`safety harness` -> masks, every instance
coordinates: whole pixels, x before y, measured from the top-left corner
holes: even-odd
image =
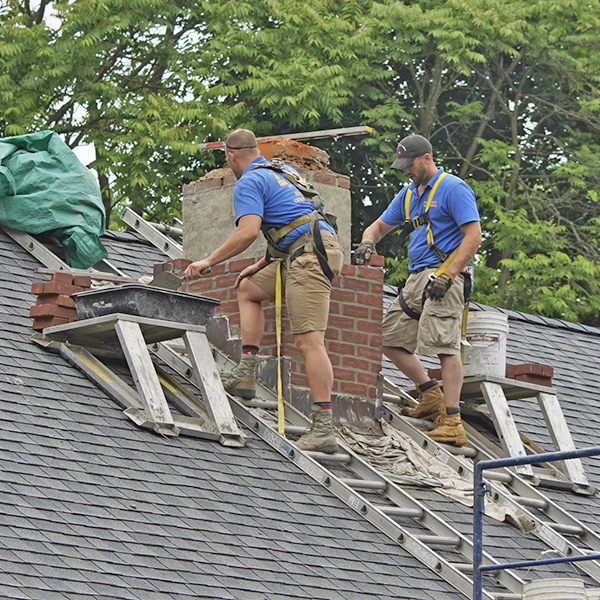
[[[405,196],[405,223],[398,237],[390,249],[390,253],[395,257],[399,248],[404,244],[411,233],[422,226],[427,224],[427,242],[430,250],[441,262],[441,264],[432,276],[437,277],[444,273],[457,254],[458,247],[450,253],[445,253],[434,244],[433,233],[431,227],[431,222],[429,216],[429,210],[431,206],[435,192],[447,173],[443,172],[432,187],[429,193],[425,206],[424,212],[418,216],[411,219],[409,214],[411,195],[411,188],[408,189]],[[470,273],[463,271],[465,307],[463,317],[463,328],[466,328],[466,315],[468,311],[468,300],[471,289],[471,278]],[[411,318],[416,320],[420,320],[420,314],[410,308],[406,302],[402,294],[402,288],[400,288],[398,298],[400,305],[405,313]],[[422,304],[425,302],[425,292],[423,295]]]
[[[315,204],[315,208],[311,213],[298,217],[288,224],[280,228],[263,226],[261,229],[267,241],[267,261],[276,258],[288,261],[288,266],[303,253],[315,253],[324,273],[331,282],[335,276],[328,265],[326,251],[323,244],[320,226],[315,226],[318,221],[325,221],[337,232],[336,218],[333,214],[322,213],[324,202],[322,198],[312,185],[295,173],[284,168],[284,163],[279,159],[275,158],[266,163],[259,163],[251,166],[249,171],[259,168],[267,168],[281,175],[293,185],[306,197],[312,200]],[[303,246],[295,250],[291,257],[288,252],[279,250],[279,244],[286,234],[309,222],[309,229],[306,242]]]

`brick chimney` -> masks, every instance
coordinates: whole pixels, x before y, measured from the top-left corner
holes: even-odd
[[[337,215],[341,242],[346,254],[346,262],[340,275],[333,282],[328,328],[326,332],[326,347],[334,368],[333,406],[336,421],[373,429],[378,427],[375,417],[381,400],[380,383],[383,300],[383,257],[373,256],[367,266],[350,265],[351,200],[348,177],[337,174],[327,168],[329,157],[324,151],[301,143],[280,138],[272,138],[258,142],[264,158],[278,157],[298,170],[303,177],[314,185],[325,200],[326,211]],[[189,260],[198,260],[207,256],[226,239],[234,228],[233,199],[234,177],[229,169],[217,169],[183,188],[183,248],[185,260],[173,261],[175,273],[182,270]],[[182,291],[210,296],[221,301],[208,332],[211,340],[237,360],[241,351],[237,291],[232,287],[239,272],[265,254],[266,245],[261,235],[242,255],[214,267],[210,276],[184,283]],[[312,401],[301,353],[295,346],[284,306],[283,312],[281,353],[283,358],[284,398],[307,414]],[[265,331],[261,346],[258,376],[274,388],[276,384],[276,326],[274,305],[265,306]]]

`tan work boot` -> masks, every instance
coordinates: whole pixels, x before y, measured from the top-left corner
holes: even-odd
[[[436,380],[429,380],[431,381],[416,387],[419,391],[419,399],[417,407],[413,409],[404,406],[401,411],[402,415],[424,420],[435,421],[440,414],[441,409],[444,405],[444,395]],[[427,387],[423,392],[422,387]]]
[[[322,410],[319,406],[312,405],[311,411],[312,423],[308,432],[299,439],[295,443],[299,450],[321,452],[331,454],[337,452],[338,448],[335,434],[332,423],[332,410]]]
[[[233,395],[246,399],[251,399],[255,397],[256,393],[255,371],[258,360],[258,356],[253,354],[243,354],[239,363],[232,371],[227,378],[224,379],[223,384],[224,389]]]
[[[433,430],[425,434],[435,441],[456,446],[462,446],[467,444],[467,437],[461,419],[460,413],[449,415],[447,413],[447,406],[442,406],[440,414],[435,422],[437,427]]]

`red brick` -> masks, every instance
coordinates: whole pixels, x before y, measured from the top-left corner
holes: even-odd
[[[328,328],[325,333],[325,336],[326,340],[335,340],[339,339],[339,329],[335,328]]]
[[[342,340],[345,341],[358,344],[362,344],[364,345],[368,344],[369,339],[367,334],[352,331],[342,330]]]
[[[351,381],[355,381],[355,375],[354,371],[347,369],[336,367],[334,370],[334,378],[337,379]]]
[[[366,304],[370,306],[382,306],[383,302],[382,295],[366,293],[362,292],[357,292],[357,303],[362,304]]]
[[[219,305],[216,309],[217,310],[221,313],[232,313],[240,311],[238,305],[237,301],[227,301],[229,302],[224,302]]]
[[[331,302],[330,300],[329,313],[332,314],[341,314],[341,306],[339,302]]]
[[[263,334],[263,336],[261,342],[261,346],[264,347],[272,346],[276,345],[276,337],[275,333],[271,334]]]
[[[384,313],[382,308],[372,308],[371,311],[371,319],[374,321],[378,322],[382,322]]]
[[[534,375],[544,377],[553,377],[554,371],[553,367],[535,363],[526,363],[522,364],[512,365],[506,364],[506,378],[513,378],[518,375]]]
[[[339,355],[335,354],[330,354],[329,357],[331,363],[333,367],[335,367],[339,366],[341,362],[341,358]]]
[[[357,329],[360,331],[365,331],[373,333],[378,334],[382,333],[382,323],[379,321],[371,321],[359,320],[357,323]]]
[[[227,298],[227,289],[224,289],[220,290],[212,290],[204,293],[203,295],[222,301],[226,300]],[[217,307],[216,310],[219,310],[219,307]]]
[[[72,281],[73,285],[82,287],[88,289],[90,288],[92,283],[92,279],[90,276],[84,275],[77,275],[73,277]]]
[[[319,183],[323,184],[337,187],[337,183],[338,183],[336,175],[324,172],[315,172],[313,176],[313,181]]]
[[[344,288],[357,290],[364,291],[371,291],[371,285],[369,281],[350,277],[346,277],[343,282]]]
[[[79,292],[85,290],[80,286],[76,286],[56,281],[50,281],[44,283],[42,287],[42,293],[47,294],[62,294],[70,296],[71,294]]]
[[[552,387],[552,382],[551,378],[547,377],[540,376],[527,374],[519,374],[514,377],[515,380],[521,381],[527,383],[541,386]]]
[[[195,182],[194,190],[197,193],[213,189],[217,189],[222,187],[223,180],[220,178],[208,178],[210,179],[199,180]]]
[[[344,315],[356,317],[367,318],[369,317],[369,307],[362,306],[355,304],[345,304],[343,308],[342,313]]]
[[[225,271],[225,265],[222,263],[212,267],[212,271],[211,272],[212,276],[224,275]]]
[[[182,291],[186,291],[190,293],[204,292],[213,289],[214,281],[210,278],[203,279],[193,280],[193,283],[183,283],[181,287]]]
[[[35,330],[42,330],[46,328],[64,324],[71,322],[71,320],[59,317],[38,317],[34,319],[32,327]]]
[[[241,323],[241,319],[239,313],[234,313],[236,314],[230,314],[228,315],[229,323],[232,325],[238,325]]]
[[[75,304],[73,300],[70,296],[53,294],[41,294],[37,296],[36,305],[52,304],[69,308],[75,308]]]
[[[383,295],[383,284],[381,283],[373,283],[371,286],[371,292],[376,295],[381,296]]]
[[[338,315],[330,315],[329,318],[328,323],[330,327],[336,327],[342,329],[354,329],[354,318],[343,317]]]
[[[232,274],[230,275],[226,275],[217,277],[215,284],[217,288],[226,287],[232,287],[237,279],[237,274]]]
[[[372,268],[368,266],[361,266],[358,268],[359,272],[358,276],[362,278],[375,280],[379,281],[383,281],[384,274],[382,269],[378,269]]]
[[[65,271],[60,271],[53,273],[51,280],[57,282],[65,284],[73,284],[73,273]]]
[[[376,361],[381,362],[382,356],[382,352],[381,347],[375,348],[377,347],[363,346],[357,346],[357,354],[362,357],[370,359]]]
[[[176,259],[172,259],[168,261],[165,262],[170,263],[173,265],[173,270],[185,270],[189,264],[191,264],[193,261],[189,259],[182,258],[178,258]]]
[[[356,277],[356,267],[352,265],[348,264],[344,264],[340,273],[344,276]]]
[[[70,320],[77,320],[77,314],[75,308],[68,308],[56,305],[57,304],[43,304],[41,305],[36,305],[31,307],[29,313],[30,317],[61,317]]]
[[[341,382],[340,389],[342,393],[360,396],[367,396],[367,386],[359,384],[347,382]]]
[[[347,290],[343,290],[338,288],[333,288],[331,294],[331,299],[338,300],[342,302],[354,302],[356,297],[355,292]]]
[[[349,368],[354,369],[358,369],[366,371],[370,368],[370,364],[367,360],[356,358],[353,356],[346,356],[343,360],[343,366]]]
[[[31,289],[31,293],[34,295],[38,295],[43,293],[43,290],[44,282],[36,282],[32,284]]]
[[[350,178],[346,176],[342,175],[338,175],[337,182],[339,187],[343,189],[350,189]]]
[[[431,379],[435,379],[441,382],[442,378],[442,372],[441,368],[436,368],[434,369],[428,369],[427,373],[429,378]]]
[[[301,375],[297,373],[292,373],[291,377],[291,381],[292,385],[295,385],[303,387],[309,387],[308,378],[306,375]]]
[[[373,254],[372,254],[369,259],[365,264],[366,266],[375,267],[375,268],[380,267],[384,267],[385,263],[385,257],[381,255]]]
[[[378,374],[366,373],[357,373],[357,379],[359,383],[363,383],[370,386],[376,386],[378,382]]]
[[[379,395],[378,390],[376,386],[373,386],[368,389],[368,397],[374,399],[378,399]]]
[[[381,348],[383,343],[382,336],[383,335],[378,335],[372,334],[370,337],[370,344],[372,347]]]
[[[229,271],[232,273],[236,272],[240,272],[247,267],[255,263],[255,259],[251,258],[232,260],[229,264]]]
[[[354,354],[355,350],[355,345],[351,344],[337,342],[329,342],[328,347],[329,352],[332,353],[344,355],[349,355]]]

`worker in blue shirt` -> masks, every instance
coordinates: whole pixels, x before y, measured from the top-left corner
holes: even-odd
[[[432,145],[421,135],[410,135],[400,142],[392,168],[401,170],[412,182],[397,195],[380,217],[365,230],[355,256],[355,263],[363,265],[375,249],[375,245],[388,233],[399,226],[403,226],[402,240],[408,236],[409,277],[385,315],[383,323],[383,351],[392,361],[417,387],[420,401],[415,409],[403,409],[404,415],[436,422],[437,427],[427,434],[434,440],[458,446],[468,443],[460,416],[459,401],[463,380],[463,371],[460,353],[462,316],[470,285],[469,276],[464,270],[473,258],[482,240],[479,215],[472,189],[458,177],[446,173],[434,163]],[[443,393],[436,379],[430,380],[416,352],[424,355],[438,354],[442,369]]]
[[[255,372],[264,325],[263,300],[275,301],[277,262],[273,258],[281,260],[284,292],[292,334],[305,362],[306,371],[313,399],[311,428],[295,443],[300,449],[332,453],[338,449],[332,423],[331,394],[333,383],[333,369],[325,347],[325,332],[327,325],[332,280],[342,269],[344,254],[333,227],[322,212],[318,210],[315,198],[295,170],[273,161],[268,162],[261,155],[253,132],[238,128],[224,139],[227,162],[237,180],[233,197],[236,227],[227,240],[206,258],[189,264],[184,274],[187,278],[198,278],[211,267],[235,256],[250,246],[262,230],[268,241],[268,254],[242,271],[236,281],[241,323],[242,359],[224,383],[225,390],[246,400],[255,396]]]

